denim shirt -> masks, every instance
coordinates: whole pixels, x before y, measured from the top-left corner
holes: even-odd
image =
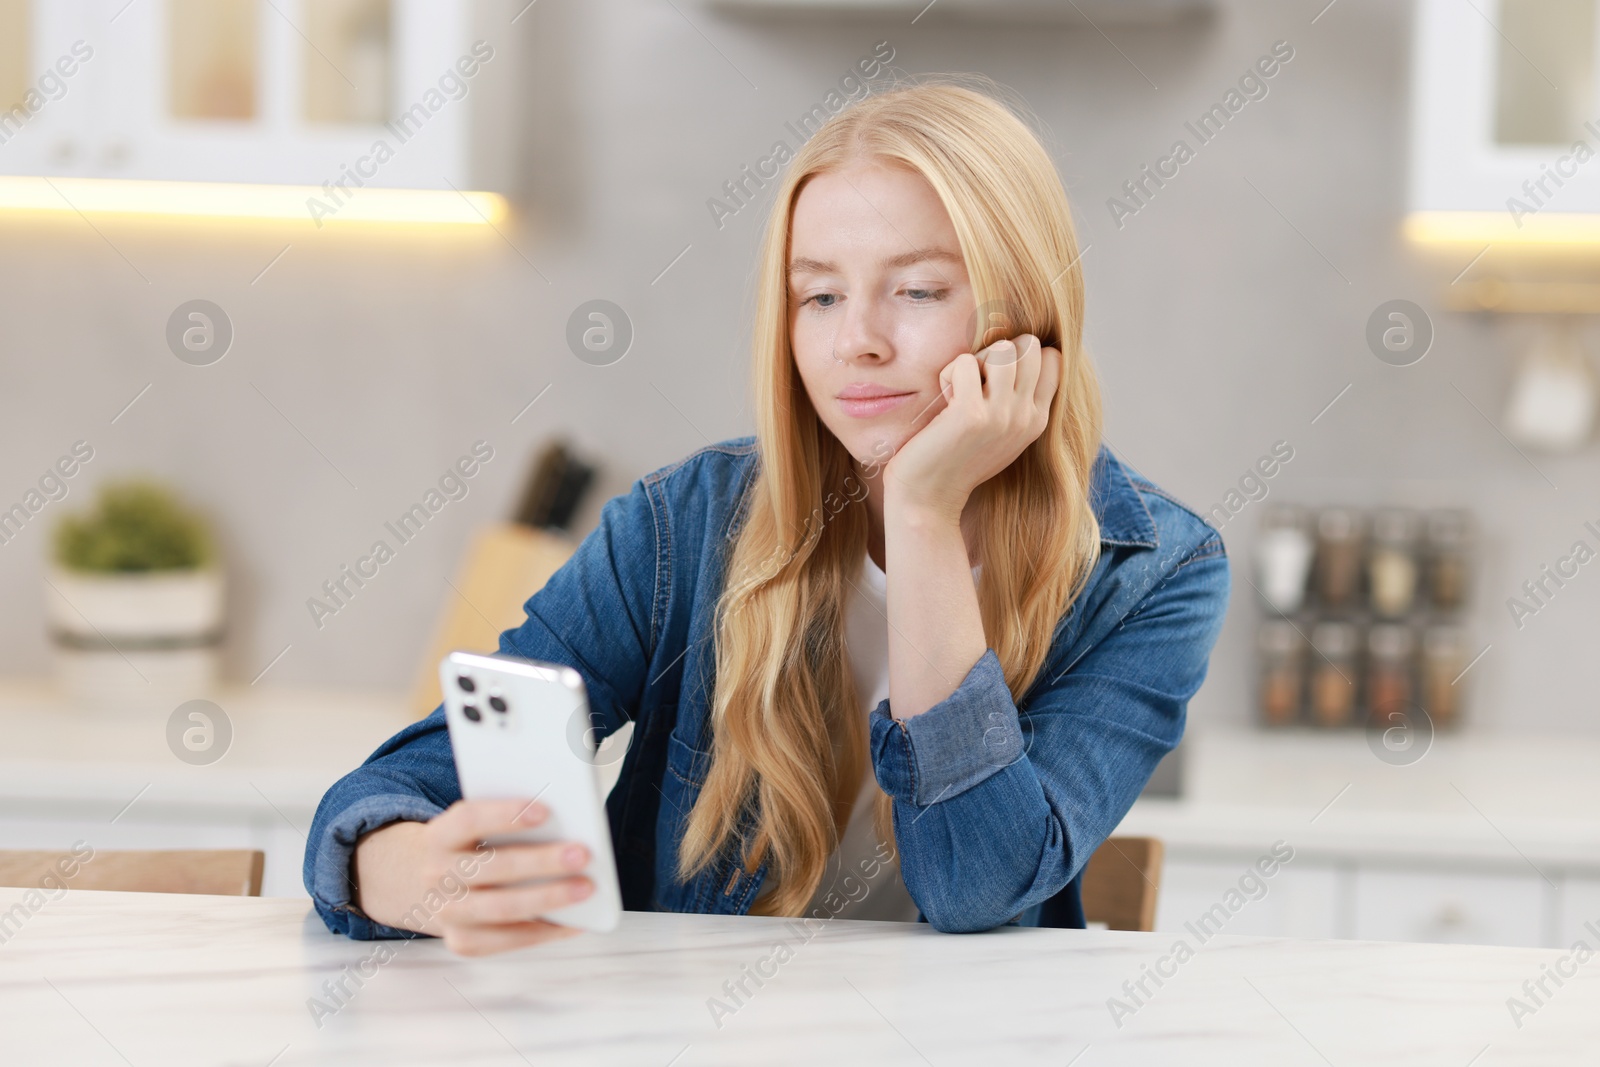
[[[940,931],[972,932],[1008,924],[1082,927],[1078,874],[1124,816],[1161,760],[1181,738],[1189,700],[1202,684],[1230,595],[1229,566],[1221,536],[1194,512],[1100,448],[1093,470],[1091,504],[1100,524],[1101,555],[1087,585],[1058,623],[1045,666],[1020,701],[1014,701],[993,648],[988,648],[951,694],[920,715],[897,722],[885,698],[869,714],[870,753],[877,784],[893,798],[901,875],[924,920]],[[624,909],[730,914],[747,913],[769,869],[765,863],[746,874],[736,843],[686,883],[676,878],[677,845],[710,763],[714,609],[724,584],[724,564],[760,460],[754,436],[712,444],[639,480],[604,505],[598,526],[525,606],[526,620],[499,637],[500,652],[573,666],[583,677],[597,739],[633,721],[634,734],[606,806]],[[302,875],[316,909],[330,930],[359,939],[418,936],[368,919],[350,900],[350,859],[359,836],[396,820],[428,820],[461,797],[442,707],[395,734],[323,796],[309,834]],[[753,798],[741,816],[741,832],[754,824]]]

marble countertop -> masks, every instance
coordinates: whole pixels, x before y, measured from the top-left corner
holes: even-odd
[[[1439,735],[1420,759],[1387,763],[1373,752],[1364,733],[1225,728],[1194,721],[1185,740],[1182,797],[1139,799],[1117,832],[1160,836],[1175,853],[1254,853],[1281,837],[1305,856],[1485,865],[1528,871],[1527,865],[1600,875],[1600,738],[1475,732]],[[62,700],[47,680],[0,679],[0,814],[67,813],[108,820],[138,796],[138,814],[200,820],[248,815],[306,826],[326,788],[411,719],[403,692],[231,686],[214,697],[231,721],[233,736],[225,756],[209,765],[189,765],[172,754],[166,732],[170,708],[86,710]],[[602,770],[607,784],[621,768],[616,760]]]
[[[1506,1004],[1561,954],[1548,950],[1187,935],[1188,954],[1174,955],[1177,935],[1008,928],[972,935],[941,934],[924,925],[831,920],[810,931],[792,920],[628,912],[618,929],[479,960],[454,957],[438,941],[354,942],[328,933],[304,901],[71,891],[51,901],[0,888],[0,1061],[9,1064],[253,1065],[562,1064],[927,1064],[1032,1065],[1380,1064],[1503,1065],[1593,1062],[1600,1048],[1600,958],[1590,960],[1515,1019]]]
[[[213,762],[195,765],[177,758],[169,744],[167,729],[173,707],[88,708],[66,701],[47,680],[0,680],[0,733],[7,741],[0,753],[0,810],[23,812],[47,808],[95,817],[111,817],[138,794],[140,813],[167,813],[189,817],[291,814],[304,826],[326,789],[342,775],[360,764],[380,743],[411,721],[404,692],[226,686],[211,697],[228,718],[232,736],[223,754]]]
[[[1338,859],[1357,855],[1369,860],[1480,865],[1529,872],[1529,864],[1589,875],[1600,871],[1600,738],[1517,733],[1440,734],[1426,749],[1381,759],[1362,731],[1220,729],[1193,727],[1185,740],[1182,796],[1177,799],[1146,797],[1137,802],[1116,832],[1160,836],[1172,850],[1257,853],[1265,843],[1284,838],[1304,857]]]

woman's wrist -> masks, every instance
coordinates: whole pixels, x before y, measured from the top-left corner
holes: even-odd
[[[425,824],[403,819],[363,835],[358,841],[351,858],[352,893],[350,902],[371,921],[403,929],[412,929],[401,920],[407,909],[407,890],[418,868],[421,837]]]
[[[884,486],[884,522],[915,530],[959,528],[966,501],[964,493],[960,499],[943,500],[931,500],[894,485],[886,478]]]

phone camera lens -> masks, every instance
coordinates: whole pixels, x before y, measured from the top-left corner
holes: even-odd
[[[470,693],[475,691],[476,687],[474,680],[470,676],[462,675],[457,678],[459,687],[464,691]]]
[[[489,704],[494,711],[504,713],[507,709],[507,703],[501,696],[495,695],[490,697]]]
[[[463,713],[468,720],[474,722],[481,721],[481,713],[475,705],[468,704],[463,707]]]

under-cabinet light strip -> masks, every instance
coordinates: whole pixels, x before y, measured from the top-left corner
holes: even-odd
[[[1407,215],[1404,224],[1405,237],[1416,243],[1428,245],[1449,244],[1483,245],[1562,246],[1600,246],[1600,214],[1546,211],[1514,217],[1507,211],[1417,211]]]
[[[321,226],[349,223],[386,223],[483,226],[499,224],[508,214],[505,198],[491,192],[367,187],[346,191],[312,186],[52,177],[0,176],[0,211],[70,213],[101,215],[301,220]]]

